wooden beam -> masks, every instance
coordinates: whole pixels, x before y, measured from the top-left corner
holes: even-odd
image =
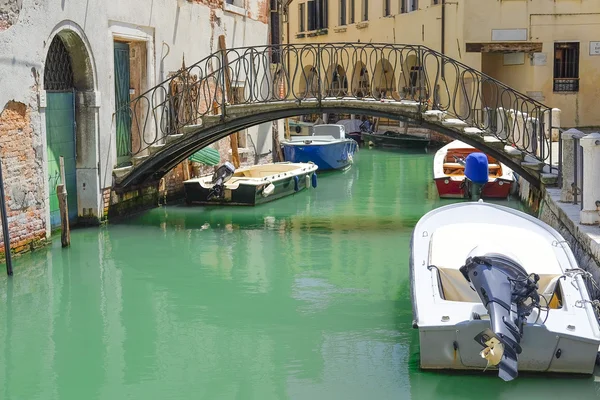
[[[224,65],[225,79],[225,85],[226,97],[229,104],[234,104],[234,97],[232,92],[231,83],[231,79],[229,70],[228,65],[228,59],[226,51],[225,35],[219,35],[219,48],[222,53],[222,60]],[[232,160],[235,168],[239,168],[240,164],[238,149],[238,131],[230,135],[230,143],[232,154]]]
[[[488,43],[466,43],[466,52],[494,53],[495,52],[501,53],[516,52],[524,52],[529,53],[542,51],[543,44],[540,42],[492,42]]]
[[[61,223],[61,241],[62,247],[68,247],[70,244],[70,231],[68,210],[67,193],[65,178],[64,163],[64,157],[60,155],[59,160],[60,164],[60,168],[61,184],[57,185],[56,190],[59,206],[60,215]]]

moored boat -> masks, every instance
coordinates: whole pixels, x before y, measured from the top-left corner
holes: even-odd
[[[371,144],[376,147],[412,148],[420,148],[425,149],[429,146],[430,138],[407,134],[401,134],[390,131],[382,133],[362,132],[361,135],[364,143]]]
[[[579,268],[572,252],[564,238],[549,225],[523,212],[502,206],[480,202],[460,203],[444,206],[429,212],[420,219],[414,230],[411,241],[410,268],[411,297],[413,308],[413,327],[419,329],[420,365],[422,369],[497,370],[499,377],[506,381],[516,378],[519,371],[529,371],[591,374],[594,369],[600,338],[600,330],[590,294],[594,283],[591,275]]]
[[[313,136],[307,137],[291,137],[291,139],[282,142],[285,160],[290,162],[299,163],[313,162],[317,165],[320,171],[327,170],[336,170],[348,168],[353,163],[353,156],[357,148],[357,143],[352,139],[346,138],[344,126],[333,124],[323,124],[313,126]]]
[[[310,187],[317,187],[317,177],[316,172],[318,168],[314,163],[293,163],[285,162],[251,166],[236,170],[228,161],[213,174],[184,181],[186,200],[187,204],[207,204],[256,205],[272,201],[295,193]]]
[[[480,152],[476,148],[457,140],[456,140],[439,149],[435,154],[433,165],[434,179],[438,192],[440,198],[467,198],[469,197],[465,174],[465,159],[471,154]],[[488,178],[481,188],[481,198],[507,198],[511,192],[515,181],[512,169],[488,155]]]

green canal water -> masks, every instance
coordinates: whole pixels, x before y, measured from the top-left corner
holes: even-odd
[[[417,333],[412,328],[408,273],[409,241],[413,227],[424,213],[447,202],[439,200],[432,182],[432,154],[361,149],[351,170],[341,173],[320,174],[318,188],[254,208],[211,208],[172,206],[155,209],[124,222],[100,228],[72,230],[72,247],[62,250],[59,239],[47,248],[17,259],[13,279],[0,278],[0,399],[86,400],[91,399],[379,399],[586,399],[598,396],[599,386],[591,376],[579,378],[522,374],[516,381],[504,383],[492,373],[457,374],[420,371]],[[517,201],[503,202],[520,208]]]

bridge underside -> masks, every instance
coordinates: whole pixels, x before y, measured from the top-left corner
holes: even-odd
[[[426,106],[414,101],[384,101],[356,99],[323,98],[314,100],[308,99],[300,101],[280,101],[269,103],[230,105],[226,107],[224,117],[220,115],[206,115],[196,120],[197,124],[184,127],[179,134],[167,136],[163,143],[151,145],[145,154],[137,157],[138,161],[134,166],[115,170],[115,191],[158,180],[170,170],[197,151],[235,132],[258,124],[292,116],[321,113],[354,113],[405,121],[415,121],[424,127],[469,144],[497,159],[511,168],[538,189],[541,183],[541,175],[551,175],[543,173],[544,164],[506,144],[506,142],[463,121],[450,118],[443,111],[426,111]]]

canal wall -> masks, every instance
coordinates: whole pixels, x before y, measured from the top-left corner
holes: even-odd
[[[579,223],[580,206],[573,203],[561,202],[561,189],[553,187],[544,187],[541,191],[534,188],[523,178],[519,176],[519,196],[522,203],[536,216],[559,232],[564,238],[572,250],[580,268],[590,272],[596,281],[600,283],[600,233],[597,226],[583,225]]]
[[[578,223],[580,211],[580,206],[570,203],[560,202],[561,188],[548,188],[544,190],[538,215],[539,218],[554,228],[565,238],[572,250],[579,265],[579,267],[591,273],[596,281],[600,283],[600,244],[598,240],[600,237],[597,226],[583,225]]]

